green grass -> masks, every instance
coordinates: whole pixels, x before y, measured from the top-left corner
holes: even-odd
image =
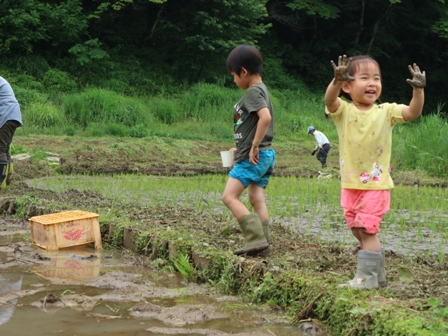
[[[23,107],[24,127],[18,129],[17,135],[40,134],[97,137],[108,135],[119,137],[143,138],[149,136],[167,137],[180,139],[216,141],[233,141],[233,105],[245,94],[243,90],[208,84],[196,84],[180,93],[148,97],[128,97],[106,89],[88,88],[81,92],[67,94],[55,93],[49,96],[36,90],[17,88],[17,96]],[[413,122],[396,125],[393,136],[392,165],[397,170],[420,170],[433,177],[448,178],[448,125],[444,106],[440,105],[432,115],[422,117]],[[303,89],[296,91],[274,89],[270,91],[274,106],[275,142],[294,142],[306,145],[312,149],[315,140],[305,132],[311,124],[326,134],[333,146],[333,151],[338,151],[338,136],[332,121],[324,117],[324,108],[323,93],[313,93]]]

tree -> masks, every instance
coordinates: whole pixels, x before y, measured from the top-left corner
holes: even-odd
[[[81,11],[83,10],[81,2],[76,0],[55,1],[45,0],[24,0],[20,1],[8,0],[3,0],[0,9],[0,54],[11,54],[20,55],[46,52],[49,48],[52,52],[64,45],[70,45],[79,41],[79,36],[83,34],[88,26],[87,20]]]
[[[101,4],[96,9],[92,9],[92,25],[90,31],[91,37],[97,37],[110,48],[122,52],[127,52],[139,57],[144,62],[164,68],[165,73],[174,75],[178,80],[192,82],[204,80],[215,81],[225,73],[225,58],[232,48],[241,43],[257,44],[259,40],[270,26],[263,21],[267,18],[266,0],[203,0],[133,1],[123,0],[121,1],[97,1]]]
[[[433,90],[439,90],[448,84],[446,61],[448,56],[447,51],[447,5],[444,0],[431,0],[423,2],[416,0],[348,0],[341,2],[330,0],[271,0],[268,4],[268,10],[278,42],[285,46],[284,65],[291,71],[298,74],[310,85],[322,91],[331,78],[330,59],[334,60],[341,54],[371,54],[380,62],[384,80],[383,100],[404,102],[411,95],[404,81],[409,75],[407,65],[415,62],[430,74],[428,85]],[[428,99],[428,107],[434,108],[438,103]],[[432,82],[438,75],[437,82]]]

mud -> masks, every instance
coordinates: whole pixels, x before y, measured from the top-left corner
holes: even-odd
[[[266,336],[271,335],[303,335],[296,326],[291,325],[282,315],[267,307],[250,307],[237,297],[217,295],[210,286],[184,282],[183,278],[173,273],[159,272],[143,257],[111,250],[99,251],[89,247],[56,251],[46,251],[30,244],[25,238],[27,222],[17,220],[2,220],[0,237],[0,333],[7,335],[46,335],[57,333],[68,335],[97,335],[105,332],[109,335],[214,335],[218,336],[233,335],[245,336],[252,335]]]
[[[194,292],[202,286],[184,283],[172,286],[173,277],[155,280],[147,275],[143,285],[141,278],[126,278],[123,274],[133,274],[128,268],[118,269],[103,255],[98,257],[101,271],[93,283],[86,279],[76,282],[47,274],[53,269],[42,253],[43,260],[21,243],[26,239],[18,237],[1,244],[4,251],[0,255],[0,275],[18,268],[26,275],[28,295],[9,297],[7,303],[17,308],[12,319],[14,328],[23,327],[19,322],[31,314],[33,318],[29,329],[55,324],[51,331],[64,330],[68,334],[95,335],[106,330],[118,334],[124,330],[133,331],[135,335],[151,333],[159,335],[204,335],[249,334],[254,332],[258,335],[294,335],[299,331],[297,325],[283,324],[284,320],[269,308],[262,307],[255,311],[240,309],[240,302],[210,293]],[[84,174],[127,173],[188,176],[200,173],[226,174],[226,170],[199,156],[205,151],[219,159],[219,150],[224,147],[220,143],[205,148],[198,146],[195,153],[169,152],[169,148],[160,153],[149,145],[147,154],[144,145],[132,152],[118,150],[112,154],[113,149],[127,148],[129,144],[124,141],[112,149],[107,144],[97,142],[87,145],[83,142],[70,145],[70,153],[66,153],[62,164],[56,167],[45,162],[18,162],[15,184],[0,201],[0,209],[4,215],[0,224],[1,231],[12,222],[21,223],[22,234],[27,235],[27,217],[70,209],[91,209],[105,212],[110,211],[112,201],[94,192],[73,190],[61,192],[31,187],[24,180],[59,174],[80,173]],[[324,209],[321,217],[311,219],[305,214],[284,225],[273,225],[272,230],[272,248],[268,258],[257,261],[261,269],[280,270],[295,270],[350,280],[356,267],[356,257],[351,251],[354,241],[343,223],[340,209]],[[428,299],[438,298],[448,303],[448,267],[444,250],[437,255],[425,248],[427,242],[417,242],[417,237],[426,237],[431,244],[439,238],[428,232],[417,235],[414,230],[410,218],[405,231],[386,222],[381,237],[386,246],[386,267],[388,286],[379,292],[384,298],[391,297],[402,305],[417,310],[428,308]],[[219,206],[212,212],[198,212],[193,209],[164,207],[153,208],[134,203],[115,204],[123,209],[121,214],[125,220],[142,223],[143,227],[154,225],[180,231],[185,230],[203,239],[205,244],[224,250],[231,250],[241,245],[241,233],[233,219],[222,215]],[[275,173],[279,176],[291,174],[316,178],[316,173],[310,169],[297,170],[297,152],[285,150],[280,157],[286,158],[278,164]],[[415,185],[423,184],[446,187],[448,182],[440,179],[425,180],[404,173],[395,179],[396,183]],[[151,265],[144,255],[130,261],[127,254],[123,254],[122,266],[131,264],[131,269]],[[26,213],[16,214],[16,199],[31,205],[25,207]],[[49,141],[43,138],[24,143],[28,146],[41,146]],[[318,326],[301,323],[301,329],[312,334]],[[94,307],[89,311],[77,310],[64,304],[79,308],[84,303]],[[186,291],[192,291],[194,303],[185,304]],[[178,317],[188,316],[197,322],[193,326]],[[56,139],[54,146],[61,149],[68,143]],[[104,240],[106,245],[112,243],[113,237],[106,233]],[[412,254],[408,253],[412,245],[423,248]],[[51,307],[49,294],[55,294],[55,308]],[[36,315],[44,308],[56,314]],[[215,314],[228,314],[229,318],[213,318]],[[46,290],[48,282],[60,291]],[[65,304],[63,296],[76,294]],[[408,238],[401,245],[398,233]],[[95,262],[76,258],[69,262]],[[38,268],[47,272],[39,275],[32,268]],[[97,301],[88,303],[84,294]],[[278,323],[282,326],[275,330],[272,322]],[[332,230],[319,230],[329,224]],[[61,323],[64,319],[70,321],[67,327]],[[201,307],[208,307],[205,317]],[[51,317],[55,315],[59,316],[56,322]],[[76,292],[62,295],[67,290]],[[220,308],[214,311],[209,305]],[[329,214],[331,221],[324,220]],[[166,320],[171,316],[172,324]],[[283,221],[279,216],[275,221]],[[112,227],[117,223],[107,223]],[[331,232],[327,236],[321,232]]]

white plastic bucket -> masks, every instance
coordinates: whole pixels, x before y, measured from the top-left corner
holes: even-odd
[[[232,151],[220,151],[221,155],[223,167],[231,167],[233,164],[234,156],[234,152]]]

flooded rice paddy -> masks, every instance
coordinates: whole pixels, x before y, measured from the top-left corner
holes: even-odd
[[[221,201],[221,194],[227,180],[227,176],[219,175],[210,175],[190,177],[175,177],[119,175],[114,176],[59,176],[27,181],[29,186],[63,192],[70,189],[83,191],[91,190],[117,201],[125,200],[151,206],[168,205],[194,209],[200,212],[207,211],[214,214],[230,214]],[[422,186],[397,186],[391,192],[391,209],[382,222],[379,237],[386,249],[404,256],[427,255],[445,259],[448,253],[448,190],[442,187]],[[274,224],[288,227],[301,234],[310,235],[324,241],[335,241],[349,246],[356,243],[351,233],[346,227],[339,201],[340,191],[340,181],[336,178],[321,178],[273,177],[266,191],[267,204]],[[246,195],[243,194],[242,200],[249,205]]]

